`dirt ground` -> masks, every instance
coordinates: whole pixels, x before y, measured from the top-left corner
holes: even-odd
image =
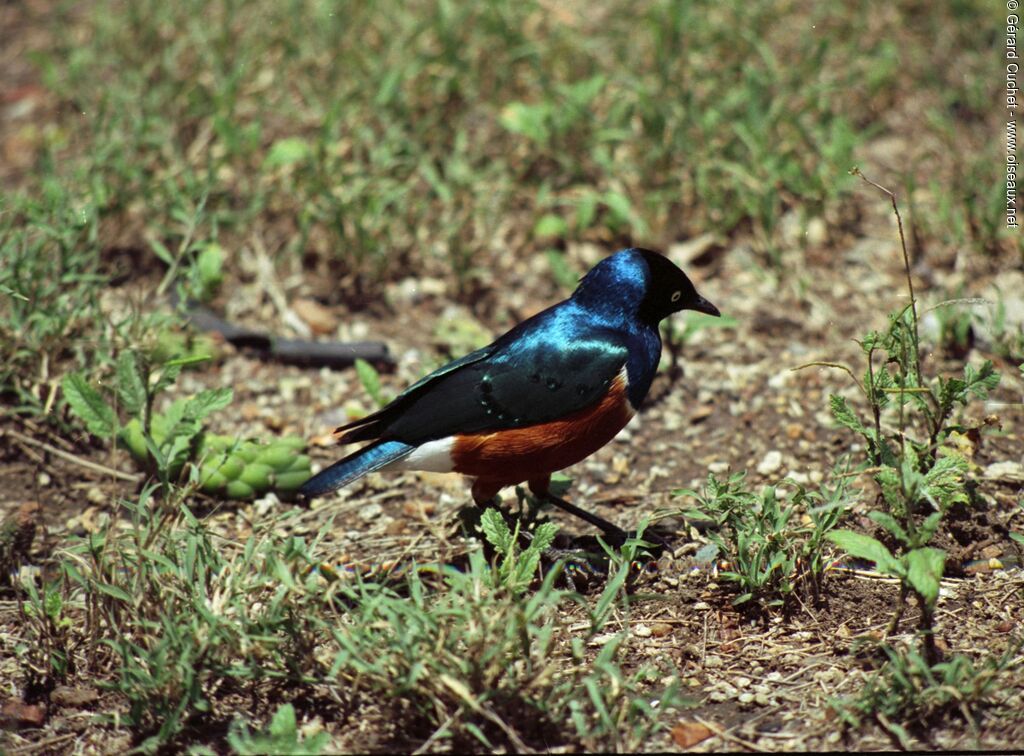
[[[834,427],[827,410],[831,391],[855,398],[848,376],[836,369],[795,367],[818,360],[860,365],[855,337],[886,324],[885,315],[907,301],[895,223],[881,199],[861,238],[812,246],[805,263],[784,259],[777,272],[766,271],[749,248],[680,245],[667,251],[690,271],[700,291],[736,321],[734,327],[701,329],[680,349],[681,374],[672,379],[664,365],[644,409],[612,443],[572,470],[571,500],[628,529],[655,512],[693,503],[672,492],[699,486],[709,472],[745,471],[755,485],[788,478],[812,487],[829,477],[841,456],[859,449],[851,433]],[[856,637],[881,631],[890,620],[899,590],[893,581],[839,564],[827,574],[824,603],[785,613],[744,614],[732,608],[730,588],[692,560],[701,537],[676,518],[673,548],[641,582],[650,597],[627,618],[642,641],[631,646],[637,665],[649,658],[671,658],[699,706],[682,714],[685,721],[705,724],[716,734],[691,750],[860,750],[893,748],[896,744],[878,727],[844,733],[826,703],[857,691],[872,663],[853,649]],[[998,652],[1023,631],[1024,575],[1007,527],[1022,529],[1017,506],[1021,483],[1002,463],[1024,459],[1024,387],[1015,364],[996,361],[1003,382],[989,400],[970,407],[970,418],[998,415],[998,429],[984,436],[972,459],[984,508],[952,514],[946,544],[950,565],[937,609],[940,649],[980,656]],[[458,510],[468,502],[467,484],[456,476],[375,474],[308,509],[301,519],[313,533],[331,517],[338,564],[373,566],[397,557],[432,559],[467,545],[453,534]],[[112,496],[132,494],[136,486],[80,464],[82,460],[125,471],[134,469],[126,455],[96,447],[84,438],[61,438],[29,422],[8,421],[0,438],[0,517],[31,501],[40,504],[41,531],[32,552],[33,563],[44,567],[67,534],[87,532],[109,515]],[[368,400],[353,371],[303,370],[235,354],[181,380],[180,391],[227,385],[236,391],[233,409],[212,419],[216,432],[255,436],[299,434],[319,444],[349,409],[369,409]],[[410,278],[389,287],[383,302],[353,314],[341,303],[327,309],[344,337],[385,339],[397,359],[397,370],[384,376],[385,389],[396,392],[443,359],[437,334],[448,322],[477,320],[470,308],[452,306],[443,281]],[[4,732],[9,753],[120,751],[129,744],[124,730],[93,722],[93,713],[118,709],[116,697],[97,695],[87,679],[53,701],[43,727]],[[1024,745],[1024,685],[1017,685],[973,726],[959,719],[913,734],[920,749],[1014,749]],[[497,280],[531,282],[511,289],[496,285],[478,311],[481,329],[494,334],[558,299],[544,261],[511,257]],[[237,321],[271,330],[285,315],[274,302],[295,302],[317,287],[314,281],[271,296],[265,279],[255,277],[226,294],[218,306]],[[1002,274],[990,261],[968,269],[918,265],[923,311],[963,284],[966,296],[986,296]],[[0,595],[0,673],[6,697],[17,695],[19,672],[10,652],[20,636],[16,598]],[[256,503],[219,505],[210,517],[228,538],[242,538],[282,504],[266,498]],[[401,748],[395,726],[368,712],[359,729],[325,720],[352,750]],[[924,366],[927,374],[956,369],[959,362],[930,349]],[[583,269],[611,250],[579,246],[568,253]],[[122,307],[142,281],[135,279],[110,292],[110,309]],[[553,512],[565,533],[587,533],[587,525]],[[646,745],[652,750],[680,750],[667,732]],[[966,358],[973,361],[992,356],[980,336]],[[340,451],[315,445],[314,461],[326,465]],[[874,499],[873,483],[863,478],[862,512]],[[899,632],[912,633],[917,612],[905,616]]]

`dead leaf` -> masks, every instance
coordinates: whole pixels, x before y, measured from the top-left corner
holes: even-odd
[[[0,709],[0,728],[6,729],[35,728],[43,726],[46,720],[46,704],[27,704],[19,699],[8,699]]]
[[[697,424],[708,418],[714,411],[714,406],[710,404],[705,404],[696,408],[690,413],[689,418],[691,424]]]
[[[313,333],[320,335],[327,335],[334,334],[338,327],[338,320],[332,311],[312,299],[298,299],[292,303],[291,308],[300,319],[307,324]]]
[[[94,689],[89,687],[69,686],[58,686],[51,694],[50,699],[53,703],[59,706],[70,707],[81,707],[93,703],[98,700],[99,696],[98,692]]]
[[[414,517],[420,519],[426,519],[428,515],[434,514],[437,506],[432,502],[417,500],[413,501],[408,501],[403,504],[403,510],[404,514],[410,517]]]
[[[705,725],[698,722],[688,721],[682,720],[673,727],[671,731],[674,742],[681,748],[689,748],[714,735],[713,731]]]

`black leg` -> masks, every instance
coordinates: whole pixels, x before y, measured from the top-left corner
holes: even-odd
[[[588,512],[550,493],[544,493],[541,498],[571,514],[576,516],[601,529],[614,546],[621,547],[630,536],[627,532],[598,516]],[[648,531],[643,534],[642,539],[660,548],[665,548],[670,545],[666,540],[654,532]],[[637,535],[634,531],[632,535]]]
[[[628,534],[620,528],[600,517],[584,510],[559,497],[549,493],[544,493],[541,498],[546,501],[600,529],[606,535],[617,540],[619,544],[624,543]]]

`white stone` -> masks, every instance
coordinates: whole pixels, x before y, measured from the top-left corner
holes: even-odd
[[[762,475],[768,475],[776,472],[782,467],[783,461],[783,456],[781,452],[777,450],[770,450],[757,466],[757,472]]]

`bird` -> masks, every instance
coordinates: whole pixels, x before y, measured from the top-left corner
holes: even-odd
[[[491,344],[458,358],[420,379],[379,410],[334,430],[340,444],[367,442],[363,447],[328,466],[301,486],[299,494],[308,499],[322,496],[375,471],[412,470],[461,473],[473,479],[471,494],[478,507],[492,506],[501,488],[526,483],[534,495],[595,526],[608,535],[623,535],[620,528],[550,492],[551,474],[579,462],[612,440],[639,410],[655,376],[662,346],[658,323],[675,312],[691,310],[718,317],[720,310],[697,292],[688,276],[664,255],[648,249],[628,247],[604,258],[582,277],[570,297],[521,322]]]

